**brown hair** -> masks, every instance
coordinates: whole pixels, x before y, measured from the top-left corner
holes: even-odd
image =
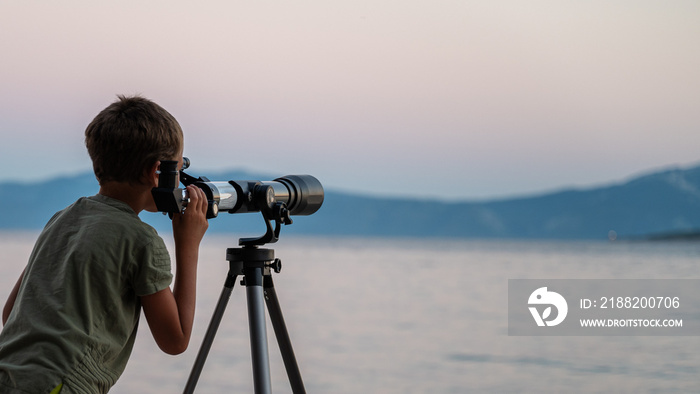
[[[184,140],[181,127],[173,116],[157,104],[145,98],[138,96],[126,97],[118,94],[118,99],[99,113],[87,127],[85,133],[85,143],[92,162],[95,174],[99,182],[116,181],[134,183],[141,183],[146,172],[150,168],[159,160],[174,160],[182,149]]]

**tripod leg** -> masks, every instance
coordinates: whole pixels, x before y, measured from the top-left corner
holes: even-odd
[[[281,310],[272,279],[271,275],[265,275],[264,281],[265,298],[270,318],[280,349],[292,390],[294,394],[301,394],[306,393],[300,372],[282,314]]]
[[[249,325],[251,345],[251,352],[253,367],[254,388],[256,394],[266,393],[267,394],[271,393],[271,384],[269,362],[269,358],[264,310],[263,291],[262,287],[263,281],[262,267],[245,267],[244,270],[246,281],[246,285]]]
[[[237,275],[233,274],[229,271],[222,291],[211,320],[189,377],[184,392],[185,394],[189,394],[193,393],[198,380],[211,347],[233,289]]]

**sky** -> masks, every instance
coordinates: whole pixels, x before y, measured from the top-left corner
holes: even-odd
[[[92,170],[82,139],[88,122],[120,94],[140,94],[160,104],[176,117],[185,132],[185,155],[191,159],[193,176],[223,169],[243,169],[273,176],[311,173],[328,189],[387,196],[467,200],[521,196],[574,187],[593,187],[664,168],[700,165],[700,2],[693,0],[543,1],[395,0],[321,1],[132,1],[106,2],[66,0],[59,2],[11,1],[0,4],[0,159],[3,163],[0,180],[38,180]]]

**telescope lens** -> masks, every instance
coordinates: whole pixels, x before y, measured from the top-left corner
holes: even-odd
[[[285,185],[289,192],[289,200],[287,203],[287,208],[291,215],[310,215],[316,212],[321,206],[324,200],[324,193],[322,185],[315,177],[308,175],[288,175],[274,180]]]

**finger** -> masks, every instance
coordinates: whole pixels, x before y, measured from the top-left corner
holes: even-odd
[[[203,207],[205,210],[206,204],[206,197],[204,194],[203,190],[197,187],[195,187],[195,191],[197,198],[197,202],[194,208],[198,211],[202,211]]]
[[[187,189],[188,205],[187,203],[188,208],[196,208],[199,202],[199,196],[197,192],[197,188],[192,186],[187,186],[186,191]]]
[[[203,215],[206,215],[208,208],[208,200],[206,195],[204,191],[200,189],[199,191],[201,195],[201,211]]]
[[[191,204],[193,205],[193,209],[197,211],[202,211],[206,213],[207,205],[207,200],[206,195],[203,190],[198,187],[192,185],[188,187],[188,192],[191,197]]]

